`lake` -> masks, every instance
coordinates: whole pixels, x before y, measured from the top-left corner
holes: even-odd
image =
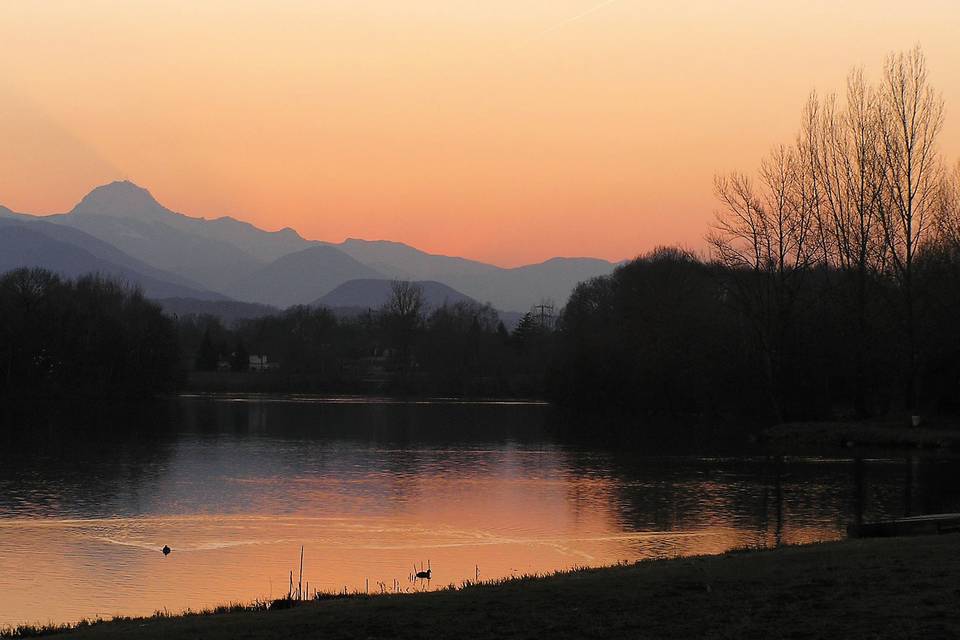
[[[654,426],[628,447],[591,443],[592,425],[587,418],[558,420],[556,411],[540,404],[370,401],[347,398],[184,396],[138,415],[115,417],[109,431],[89,431],[83,426],[37,421],[30,445],[6,443],[0,455],[0,626],[204,608],[225,602],[282,597],[298,579],[300,550],[304,550],[303,582],[320,591],[436,588],[477,578],[484,580],[581,566],[839,538],[853,519],[960,510],[960,464],[955,459],[910,453],[891,456],[840,451],[833,457],[772,455],[718,429]],[[409,575],[423,564],[432,567],[431,583],[412,582]]]

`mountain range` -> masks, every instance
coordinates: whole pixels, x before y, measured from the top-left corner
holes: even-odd
[[[448,287],[450,301],[461,298],[489,302],[498,309],[518,313],[547,298],[562,306],[577,282],[613,271],[614,263],[591,258],[553,258],[542,263],[507,269],[463,258],[431,254],[399,242],[350,239],[338,244],[306,239],[290,228],[270,232],[231,217],[210,219],[191,217],[164,208],[147,190],[123,180],[95,188],[67,213],[42,216],[17,213],[0,205],[0,272],[20,266],[42,266],[71,277],[94,271],[140,285],[150,298],[177,298],[182,309],[185,301],[239,301],[282,308],[297,304],[322,304],[330,306],[377,306],[390,279],[414,280]],[[351,305],[332,305],[326,297],[341,288],[337,296],[350,295]]]

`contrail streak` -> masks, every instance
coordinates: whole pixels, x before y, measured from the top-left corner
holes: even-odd
[[[546,29],[538,34],[539,37],[553,32],[562,28],[571,23],[579,20],[612,4],[620,0],[606,0],[578,14],[568,18]]]

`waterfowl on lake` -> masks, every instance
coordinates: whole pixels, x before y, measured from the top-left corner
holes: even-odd
[[[428,570],[424,571],[415,572],[415,577],[418,578],[430,580],[432,571],[430,567],[430,563],[428,559]],[[421,567],[422,569],[422,562]]]

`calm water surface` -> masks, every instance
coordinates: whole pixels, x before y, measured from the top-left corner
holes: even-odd
[[[732,548],[840,538],[851,519],[960,509],[960,464],[951,459],[909,457],[869,459],[771,456],[762,451],[736,452],[708,444],[717,434],[689,433],[631,450],[585,445],[558,435],[550,409],[540,405],[366,402],[301,398],[183,397],[147,417],[131,418],[106,435],[43,438],[24,453],[0,451],[0,626],[179,610],[284,595],[304,545],[304,580],[311,590],[421,588],[408,580],[415,564],[431,562],[434,588],[476,577],[483,579],[653,557],[720,552]],[[159,552],[165,543],[174,550],[167,558]]]

